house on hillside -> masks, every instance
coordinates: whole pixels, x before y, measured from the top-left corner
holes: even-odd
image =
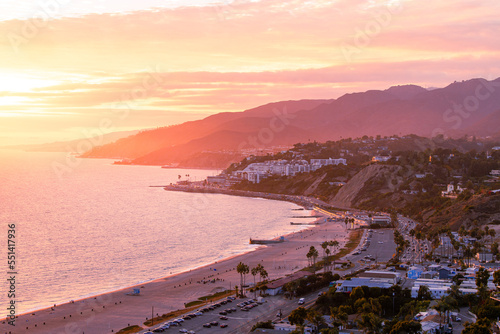
[[[391,156],[373,156],[372,158],[372,162],[385,162],[389,160],[390,158],[391,160]]]

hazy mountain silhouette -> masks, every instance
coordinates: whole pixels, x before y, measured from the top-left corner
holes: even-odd
[[[241,112],[216,114],[201,120],[188,122],[178,125],[150,130],[96,148],[84,154],[85,157],[106,157],[135,159],[133,163],[148,164],[161,164],[181,162],[201,152],[212,151],[231,151],[243,149],[287,145],[292,145],[297,142],[335,140],[341,138],[362,136],[415,134],[428,137],[440,134],[451,136],[474,135],[479,136],[498,135],[500,124],[500,78],[495,80],[475,79],[453,83],[443,88],[428,90],[415,85],[394,86],[386,90],[370,90],[365,92],[342,95],[339,99],[286,101],[271,103]]]

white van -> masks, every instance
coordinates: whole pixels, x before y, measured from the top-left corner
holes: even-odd
[[[301,305],[305,303],[305,299],[304,298],[300,298],[298,302],[298,305]]]

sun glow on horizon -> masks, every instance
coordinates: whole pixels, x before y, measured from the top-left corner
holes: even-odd
[[[91,0],[85,3],[67,2],[46,21],[34,21],[39,5],[29,0],[9,0],[0,5],[0,30],[7,38],[0,42],[0,133],[5,137],[19,138],[18,133],[29,131],[40,134],[70,133],[80,127],[96,127],[100,118],[114,115],[116,110],[129,109],[128,116],[116,128],[145,128],[178,123],[220,112],[242,111],[272,102],[287,100],[336,98],[344,94],[374,89],[385,89],[393,85],[415,84],[425,87],[441,87],[454,81],[480,77],[488,78],[500,76],[497,30],[500,1],[488,0],[478,3],[467,0],[446,0],[422,4],[419,0],[301,1],[291,0],[195,0],[187,6],[180,0],[146,0],[139,2],[131,0]]]

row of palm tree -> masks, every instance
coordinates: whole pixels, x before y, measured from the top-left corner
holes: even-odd
[[[250,272],[254,278],[254,298],[256,295],[256,277],[258,273],[260,276],[259,284],[268,277],[268,273],[260,263],[255,266],[257,267],[252,268]]]
[[[236,269],[238,274],[239,272],[240,276],[240,296],[242,297],[244,296],[244,292],[245,280],[247,274],[251,273],[254,277],[254,289],[256,284],[255,279],[258,273],[260,276],[259,284],[260,283],[267,278],[268,278],[268,273],[265,269],[260,263],[255,267],[250,270],[249,266],[241,262],[237,265]]]
[[[339,242],[336,240],[332,240],[328,241],[324,241],[321,245],[323,249],[324,267],[324,272],[330,271],[329,266],[329,258],[330,254],[334,254],[335,254],[339,246]],[[335,268],[335,256],[334,258],[333,269]],[[331,247],[333,247],[333,253],[332,252]]]
[[[310,246],[310,248],[306,256],[308,260],[309,266],[313,266],[313,273],[317,272],[316,271],[316,260],[319,255],[319,254],[315,247],[314,246]]]
[[[477,239],[472,245],[456,239],[452,233],[450,227],[445,226],[435,230],[430,231],[426,234],[421,231],[411,230],[409,233],[411,237],[417,239],[417,244],[415,250],[416,254],[422,254],[421,243],[422,240],[428,240],[431,245],[430,253],[427,258],[432,258],[436,251],[440,250],[440,257],[451,257],[455,251],[456,253],[462,250],[462,257],[465,259],[466,265],[470,266],[471,259],[474,257],[474,254],[484,254],[487,249],[488,244],[493,253],[497,252],[498,244],[494,240],[496,233],[494,229],[490,229],[487,225],[483,230],[478,227],[468,230],[462,225],[457,233],[462,237],[473,237]],[[445,237],[449,237],[450,242],[445,242]],[[417,262],[421,261],[420,257]]]

